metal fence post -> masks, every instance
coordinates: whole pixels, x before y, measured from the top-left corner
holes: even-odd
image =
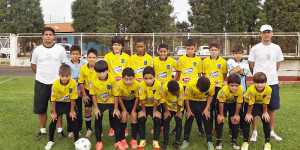
[[[81,32],[81,37],[79,38],[81,38],[80,42],[81,50],[81,54],[83,54],[83,44],[82,46],[83,40],[82,34]]]
[[[227,35],[225,31],[225,44],[224,55],[228,54],[227,53]]]
[[[17,44],[17,36],[14,34],[10,34],[10,66],[16,66],[17,52],[17,47],[18,49]]]
[[[153,40],[152,44],[153,48],[153,57],[152,55],[153,58],[155,53],[154,52],[155,51],[154,44],[155,37],[154,36],[154,32],[153,35]]]

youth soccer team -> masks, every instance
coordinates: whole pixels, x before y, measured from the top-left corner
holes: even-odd
[[[146,45],[143,39],[138,38],[135,42],[136,53],[131,57],[122,51],[124,44],[124,37],[116,36],[111,39],[112,52],[106,54],[104,60],[97,61],[99,55],[95,49],[87,50],[87,63],[80,59],[81,48],[77,45],[73,45],[70,52],[72,59],[59,69],[59,79],[52,85],[51,104],[52,108],[49,141],[53,141],[57,115],[67,115],[69,136],[78,139],[79,132],[82,128],[82,103],[84,103],[84,119],[87,131],[85,135],[88,139],[94,133],[97,141],[95,146],[95,150],[101,150],[109,146],[102,142],[103,117],[104,111],[109,111],[109,118],[110,126],[109,135],[115,137],[114,147],[121,150],[130,148],[125,138],[128,134],[127,128],[127,121],[130,116],[131,128],[131,136],[130,145],[132,149],[144,149],[146,145],[146,127],[153,129],[153,138],[152,145],[155,150],[165,149],[169,148],[169,132],[171,119],[175,117],[175,142],[171,145],[175,149],[187,149],[190,144],[190,135],[194,118],[197,120],[200,135],[205,135],[207,139],[207,150],[222,149],[222,135],[223,125],[228,115],[229,128],[232,132],[231,145],[233,149],[240,149],[237,139],[239,130],[243,130],[243,137],[244,141],[241,147],[242,150],[248,150],[248,145],[250,124],[255,116],[261,116],[265,135],[264,150],[271,150],[269,116],[267,112],[267,106],[270,101],[272,89],[266,83],[267,79],[265,74],[261,72],[256,73],[253,78],[254,84],[247,89],[245,78],[249,70],[248,61],[242,59],[243,49],[239,44],[232,48],[234,58],[227,61],[219,56],[219,43],[212,42],[209,46],[210,55],[202,61],[200,57],[194,55],[196,48],[194,39],[189,39],[184,43],[187,54],[180,57],[178,63],[172,58],[168,56],[170,51],[167,44],[160,44],[158,51],[159,56],[152,59],[145,51]],[[149,114],[153,121],[154,127],[145,126]],[[181,139],[183,117],[186,117],[184,126],[183,141]],[[158,142],[160,131],[164,136],[163,144]],[[218,137],[214,148],[212,138],[213,133]],[[92,127],[92,116],[95,116],[94,131]],[[228,72],[230,74],[227,79],[227,84],[224,83]],[[203,133],[202,122],[204,126],[205,134]],[[172,76],[174,69],[177,73]],[[45,149],[51,149],[52,145]],[[140,138],[138,143],[137,134]]]

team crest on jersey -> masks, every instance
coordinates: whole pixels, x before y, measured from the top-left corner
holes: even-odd
[[[156,91],[157,90],[153,90],[153,95]]]
[[[111,85],[107,85],[107,89],[110,90],[111,89]]]
[[[121,63],[125,63],[125,60],[123,59],[121,59]]]
[[[234,96],[235,101],[238,97],[239,96]]]
[[[72,93],[72,88],[69,88],[69,93]]]
[[[217,65],[218,69],[221,69],[221,64],[219,64]]]
[[[195,62],[193,62],[193,65],[196,66],[198,64]]]
[[[205,95],[208,96],[209,94],[209,92],[206,92]]]
[[[166,69],[169,70],[170,69],[170,65],[166,65]]]
[[[131,90],[131,94],[134,94],[134,90]]]
[[[147,61],[145,59],[144,64],[145,65],[147,65]]]
[[[263,98],[267,97],[265,96],[267,95],[263,95]]]

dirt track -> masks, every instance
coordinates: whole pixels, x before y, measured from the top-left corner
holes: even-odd
[[[34,76],[34,74],[30,67],[18,67],[4,66],[0,66],[0,76]]]

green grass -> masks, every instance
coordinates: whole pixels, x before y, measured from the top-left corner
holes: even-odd
[[[33,95],[34,77],[21,77],[17,78],[13,77],[0,77],[0,117],[1,115],[0,124],[0,150],[42,150],[48,141],[48,137],[38,141],[33,140],[39,131],[38,116],[32,112],[33,104]],[[275,132],[285,140],[280,142],[271,139],[272,149],[275,150],[287,149],[291,150],[298,149],[300,146],[299,140],[300,134],[299,130],[300,124],[299,120],[300,118],[300,93],[299,91],[300,85],[280,85],[281,109],[277,110],[276,127]],[[200,138],[197,133],[196,124],[194,120],[193,128],[190,137],[190,149],[206,149],[206,138]],[[113,144],[115,138],[107,136],[109,127],[107,113],[105,113],[103,129],[104,134],[103,139],[105,149],[114,149]],[[74,149],[73,143],[73,139],[69,138],[64,140],[59,140],[55,134],[55,145],[53,146],[53,150],[63,150]],[[263,149],[264,141],[264,136],[261,122],[259,122],[259,132],[258,142],[250,142],[250,146],[249,149]],[[227,150],[231,149],[230,144],[230,138],[228,134],[228,126],[225,122],[223,133],[223,149]],[[152,149],[151,142],[152,136],[150,133],[153,124],[151,118],[148,118],[147,125],[147,131],[146,135],[148,144],[147,144],[146,149]],[[93,150],[95,145],[95,134],[90,139]],[[238,142],[241,146],[242,143],[242,137],[238,136]],[[170,136],[170,144],[174,143],[174,136]],[[163,135],[160,133],[160,145],[162,145]],[[64,129],[66,134],[66,120],[64,116]],[[80,133],[86,133],[85,124],[83,124],[83,131]],[[174,126],[174,121],[172,121],[171,128],[172,130]],[[48,131],[49,119],[46,126]],[[213,141],[215,145],[216,139],[214,136]],[[5,82],[2,82],[11,78],[15,78]],[[50,113],[48,108],[48,118]],[[129,141],[130,137],[127,137],[127,141]],[[128,124],[130,134],[130,123],[129,126]]]

